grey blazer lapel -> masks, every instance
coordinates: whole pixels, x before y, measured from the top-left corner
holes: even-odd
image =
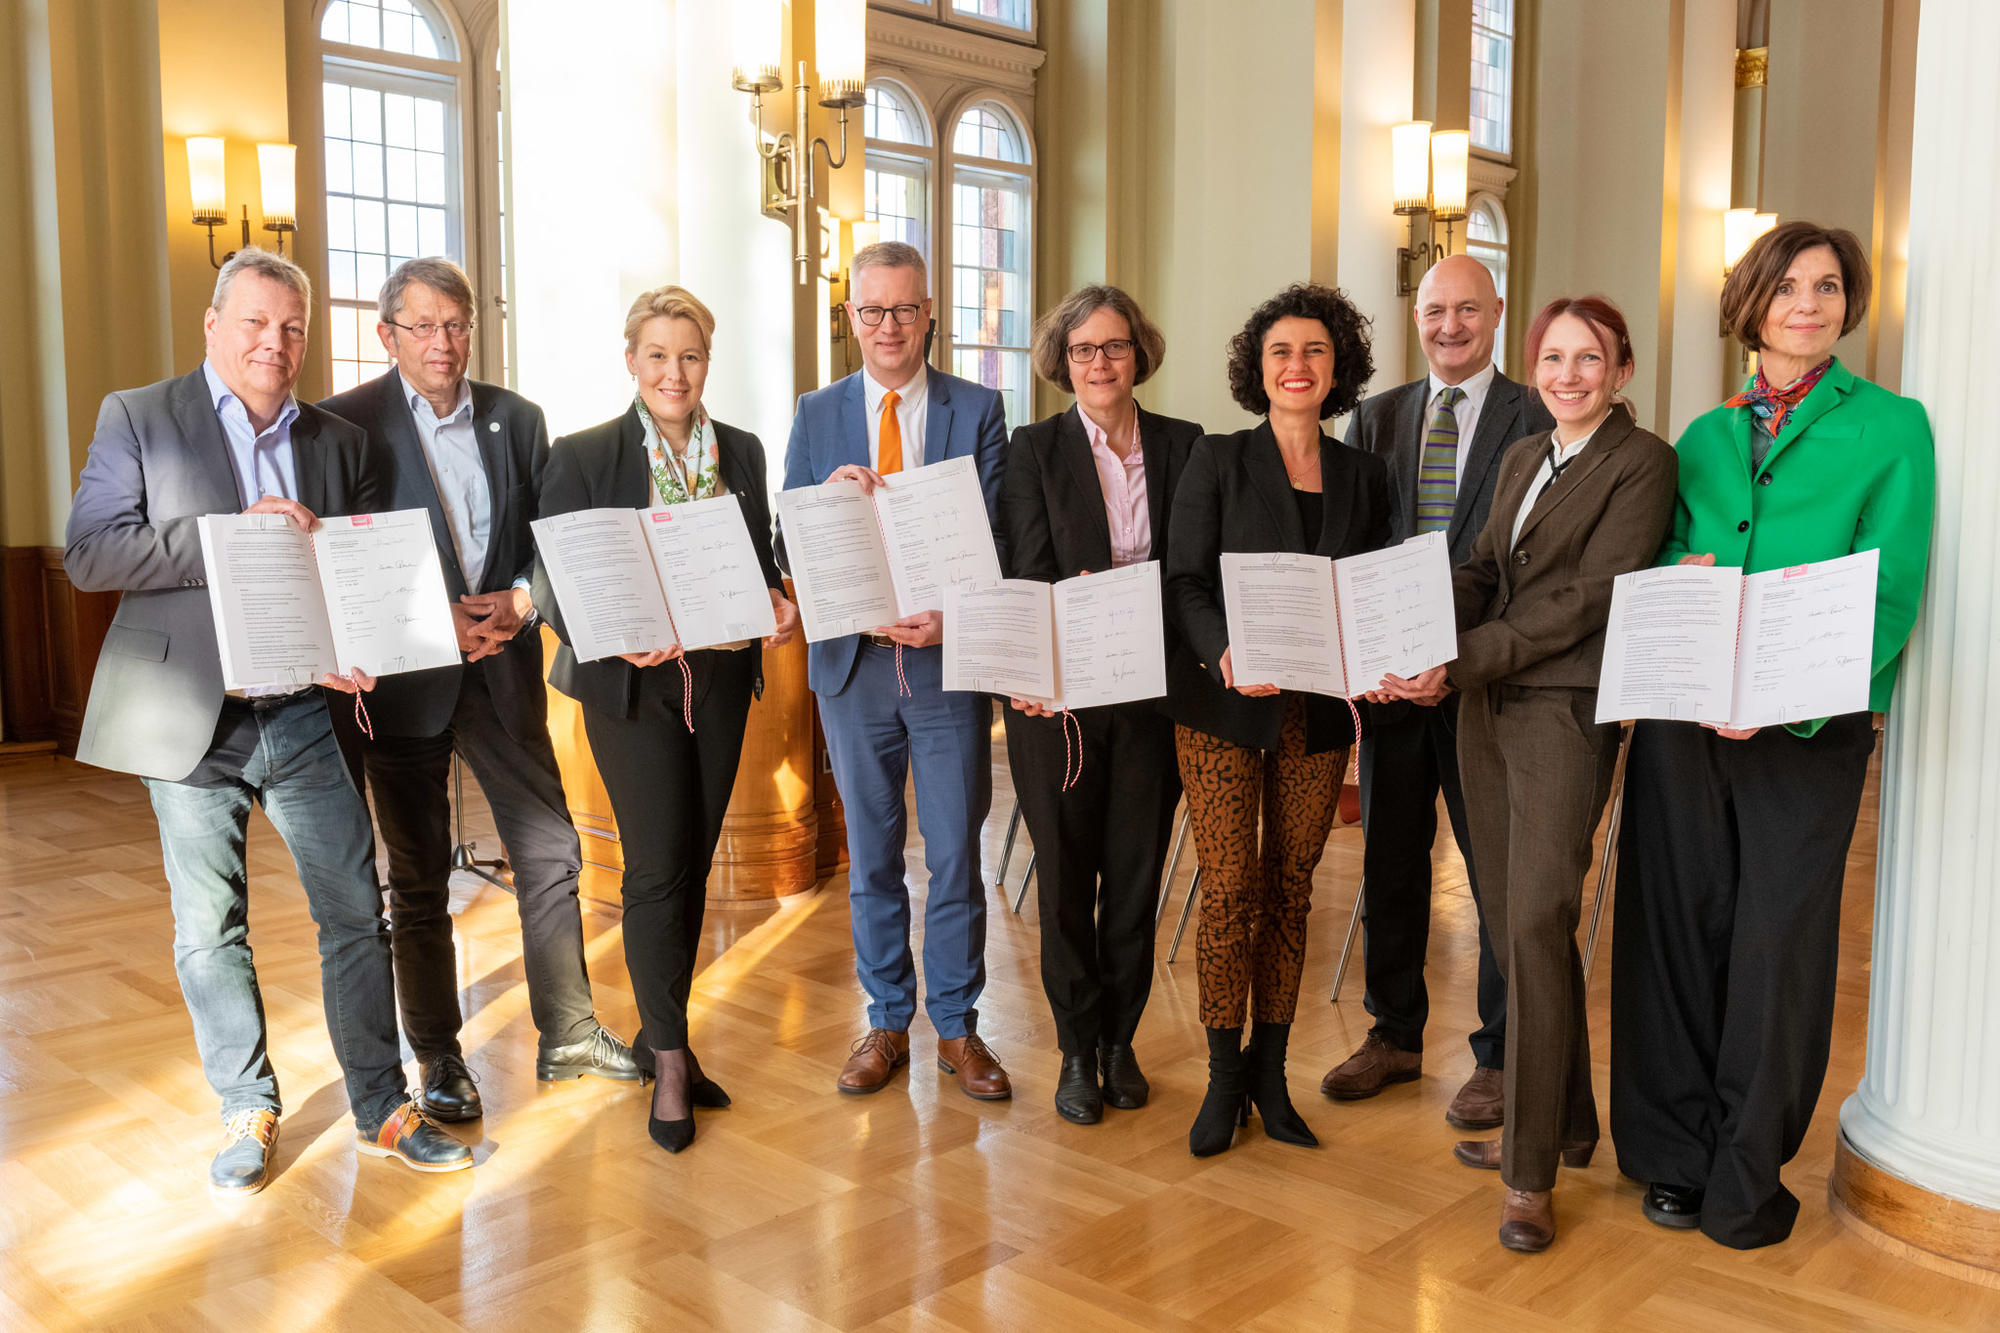
[[[299,413],[292,423],[290,435],[299,503],[318,517],[325,514],[327,503],[327,496],[325,447],[319,437],[319,419],[317,410],[301,403]]]
[[[199,366],[176,384],[171,394],[173,416],[199,473],[211,494],[205,513],[237,513],[248,506],[249,498],[240,494],[226,436],[211,400],[204,370]]]
[[[1539,499],[1530,494],[1524,495],[1522,502],[1532,506],[1521,528],[1520,540],[1525,540],[1535,528],[1577,491],[1636,427],[1629,412],[1621,406],[1614,406],[1611,413],[1579,455],[1566,467],[1561,475]],[[1539,469],[1539,462],[1530,472],[1531,478]],[[1545,447],[1538,459],[1547,455]]]
[[[496,562],[490,558],[498,545],[504,519],[506,499],[512,485],[512,452],[505,422],[495,413],[492,394],[483,387],[474,383],[472,390],[473,430],[488,484],[490,513],[488,531],[489,556],[482,581],[489,581],[497,574],[506,573],[495,569]]]
[[[1429,380],[1427,376],[1408,385],[1394,405],[1394,418],[1389,424],[1396,446],[1389,450],[1389,463],[1392,469],[1396,497],[1409,517],[1409,531],[1414,532],[1421,464],[1428,428]]]

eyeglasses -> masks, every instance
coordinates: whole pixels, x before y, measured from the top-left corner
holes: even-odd
[[[387,321],[395,327],[411,333],[418,341],[429,341],[441,329],[454,341],[460,341],[470,336],[476,325],[471,321],[453,321],[441,324],[427,322],[414,325],[407,325],[394,320]]]
[[[905,326],[913,324],[921,312],[921,304],[902,304],[891,307],[873,306],[862,306],[855,309],[854,313],[862,323],[870,327],[880,326],[885,315],[893,315],[895,324]]]
[[[1135,346],[1134,340],[1120,339],[1097,344],[1072,344],[1067,347],[1066,353],[1070,362],[1081,365],[1091,362],[1101,352],[1107,361],[1123,361],[1131,356]]]

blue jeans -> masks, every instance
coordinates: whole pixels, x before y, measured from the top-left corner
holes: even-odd
[[[905,880],[905,777],[914,766],[917,817],[930,878],[926,892],[923,951],[926,1011],[939,1038],[957,1039],[976,1029],[978,999],[983,989],[986,909],[978,839],[991,798],[990,734],[991,702],[986,695],[942,690],[942,648],[905,649],[903,656],[910,696],[899,694],[894,649],[863,643],[847,688],[838,694],[818,696],[829,758],[844,806],[850,862],[849,883],[852,934],[871,1027],[907,1032],[917,1006],[917,975],[910,945],[911,907]]]
[[[244,851],[251,804],[259,802],[292,853],[318,933],[324,1011],[358,1129],[372,1133],[406,1097],[398,1045],[390,943],[374,868],[368,814],[342,763],[322,695],[314,689],[279,701],[226,702],[210,751],[195,771],[179,782],[145,779],[160,829],[175,926],[175,967],[193,1024],[205,1076],[222,1100],[223,1116],[248,1108],[281,1109],[276,1076],[268,1055],[264,1012],[248,939],[248,890]]]

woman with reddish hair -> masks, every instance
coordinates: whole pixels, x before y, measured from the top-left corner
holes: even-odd
[[[1587,1165],[1600,1132],[1591,1082],[1581,963],[1574,941],[1594,831],[1608,796],[1621,729],[1596,722],[1596,695],[1613,579],[1651,564],[1673,514],[1679,465],[1670,445],[1637,425],[1619,395],[1633,374],[1634,360],[1625,320],[1608,300],[1588,296],[1554,300],[1537,313],[1524,343],[1532,382],[1557,425],[1513,444],[1504,458],[1489,520],[1453,580],[1459,634],[1457,659],[1410,682],[1388,678],[1387,692],[1430,704],[1452,687],[1461,690],[1459,757],[1482,902],[1508,992],[1503,1138],[1459,1142],[1453,1156],[1469,1167],[1500,1170],[1506,1187],[1499,1238],[1507,1249],[1539,1252],[1555,1239],[1552,1191],[1559,1164]]]

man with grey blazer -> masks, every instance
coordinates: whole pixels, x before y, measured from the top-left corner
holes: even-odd
[[[1449,256],[1430,269],[1419,286],[1414,320],[1430,374],[1364,400],[1355,411],[1344,442],[1384,458],[1390,467],[1395,539],[1444,530],[1454,567],[1466,560],[1491,508],[1501,456],[1511,441],[1553,427],[1553,419],[1532,392],[1498,372],[1491,355],[1504,304],[1487,269],[1468,255]],[[1457,758],[1457,696],[1431,708],[1400,701],[1369,705],[1371,727],[1361,743],[1359,766],[1364,832],[1365,1006],[1376,1022],[1359,1050],[1325,1077],[1321,1091],[1337,1099],[1359,1099],[1419,1076],[1429,1001],[1424,976],[1430,920],[1432,847],[1437,833],[1436,802],[1441,789],[1477,904],[1478,892]],[[1506,994],[1482,910],[1478,929],[1477,1002],[1481,1026],[1469,1037],[1476,1068],[1447,1110],[1446,1120],[1465,1129],[1495,1128],[1502,1124]]]
[[[642,1076],[629,1048],[594,1017],[578,895],[581,854],[548,731],[543,655],[528,588],[534,565],[532,522],[549,441],[542,410],[524,397],[468,377],[476,303],[470,280],[449,258],[408,259],[391,273],[378,294],[378,334],[395,363],[386,373],[319,404],[365,431],[374,444],[384,509],[427,511],[452,604],[463,663],[387,677],[371,696],[372,737],[341,715],[335,729],[357,787],[373,787],[375,814],[388,855],[388,907],[401,1021],[420,1068],[422,1101],[428,1114],[452,1122],[479,1118],[484,1110],[460,1043],[462,1016],[449,894],[453,852],[449,776],[454,751],[470,766],[490,807],[513,873],[529,1005],[539,1035],[537,1076],[543,1083],[590,1075],[635,1082]]]
[[[158,819],[175,928],[175,964],[207,1079],[220,1097],[225,1140],[210,1168],[211,1190],[226,1197],[253,1194],[265,1184],[281,1106],[249,943],[245,843],[251,805],[260,804],[291,850],[318,932],[324,1009],[363,1153],[400,1160],[420,1171],[453,1171],[471,1166],[470,1150],[427,1121],[402,1084],[390,955],[364,805],[342,766],[322,689],[275,683],[225,692],[196,519],[205,514],[271,513],[311,532],[319,516],[371,512],[377,501],[366,437],[355,427],[293,398],[305,350],[311,286],[302,270],[282,257],[246,247],[222,266],[205,320],[206,360],[191,374],[105,398],[68,522],[65,568],[77,588],[124,593],[97,665],[79,744],[79,761],[141,776]],[[326,677],[321,684],[350,693],[374,684],[357,672],[354,680]]]

